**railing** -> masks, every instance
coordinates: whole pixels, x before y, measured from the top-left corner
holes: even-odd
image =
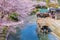
[[[60,30],[59,32],[60,28],[60,26],[56,23],[58,22],[50,18],[47,18],[46,22],[47,24],[53,32],[53,34],[54,32],[59,40],[60,38]]]

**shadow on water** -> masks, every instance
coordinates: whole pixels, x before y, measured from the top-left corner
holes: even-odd
[[[48,40],[48,34],[42,33],[40,33],[40,37],[39,40]]]
[[[12,32],[10,32],[10,34],[8,36],[7,40],[20,40],[20,33],[21,35],[20,31],[21,31],[18,27],[16,28],[17,32],[16,34]]]
[[[48,33],[44,32],[42,33],[41,31],[38,35],[39,40],[49,40],[48,35],[51,31],[52,33],[52,31],[49,27],[48,29]]]
[[[48,34],[40,32],[38,35],[39,40],[58,40],[58,38],[52,34],[51,33],[52,31],[49,27],[49,33]]]

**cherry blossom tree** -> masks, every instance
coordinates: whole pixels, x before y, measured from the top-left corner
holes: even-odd
[[[9,13],[13,11],[14,11],[21,16],[18,18],[23,19],[30,14],[33,8],[35,8],[34,4],[35,5],[35,3],[34,3],[30,0],[0,0],[0,11],[1,11],[5,14],[9,12]]]

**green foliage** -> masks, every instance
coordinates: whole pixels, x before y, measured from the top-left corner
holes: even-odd
[[[12,13],[9,17],[10,19],[14,21],[18,21],[18,19],[17,15],[18,17],[17,13],[13,12],[15,13]]]
[[[6,35],[8,28],[8,26],[3,26],[5,27],[1,30],[3,30],[1,35],[4,36],[0,39],[5,40],[6,39]]]
[[[38,9],[34,10],[33,10],[30,15],[34,15],[40,10]]]
[[[43,9],[47,9],[47,7],[46,6],[42,6]]]
[[[8,27],[6,25],[3,29],[3,33],[6,34]]]
[[[38,5],[37,4],[36,9],[47,9],[47,7],[45,6],[40,6]]]
[[[41,8],[41,6],[37,5],[36,8],[37,9]]]

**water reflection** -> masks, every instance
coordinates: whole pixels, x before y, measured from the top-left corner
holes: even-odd
[[[48,40],[48,34],[42,33],[40,33],[39,36],[39,40]]]

